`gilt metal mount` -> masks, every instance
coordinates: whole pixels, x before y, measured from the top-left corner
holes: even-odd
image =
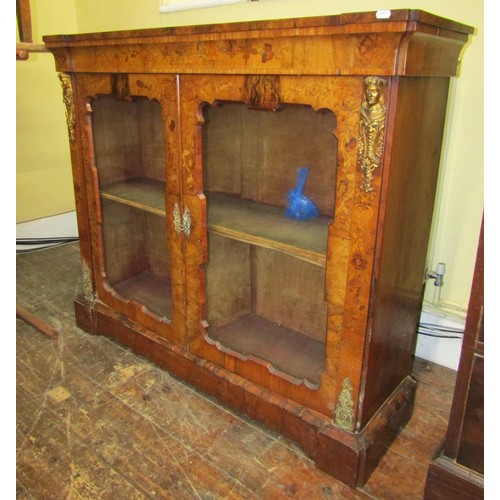
[[[173,214],[174,227],[177,234],[178,234],[182,231],[188,239],[191,232],[191,217],[190,212],[188,207],[185,207],[184,212],[182,216],[182,221],[181,218],[180,211],[179,207],[177,203],[175,203]]]
[[[335,410],[334,421],[335,425],[344,430],[349,431],[353,431],[354,414],[353,391],[353,386],[349,378],[345,378],[342,383],[342,389],[338,397]]]
[[[63,92],[63,101],[65,106],[66,112],[66,119],[68,130],[69,138],[71,142],[75,142],[75,124],[76,126],[75,109],[73,91],[71,79],[70,75],[66,73],[59,73],[58,76],[62,86]]]
[[[364,79],[364,94],[365,98],[360,110],[360,133],[358,143],[358,149],[359,161],[363,176],[363,182],[361,189],[368,193],[373,191],[373,186],[374,172],[381,164],[383,148],[386,112],[383,87],[387,85],[387,81],[377,76],[371,76]]]

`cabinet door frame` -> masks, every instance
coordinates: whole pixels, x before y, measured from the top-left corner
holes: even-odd
[[[75,113],[79,118],[82,149],[82,172],[77,172],[80,167],[74,165],[75,183],[75,192],[83,192],[86,202],[78,210],[86,209],[89,222],[89,242],[82,241],[82,245],[89,248],[84,252],[92,257],[88,264],[93,300],[97,300],[157,334],[180,345],[184,345],[185,319],[184,269],[184,240],[181,233],[175,231],[174,210],[181,202],[179,174],[178,145],[176,130],[178,121],[176,83],[175,76],[167,75],[136,74],[132,75],[107,73],[92,74],[86,73],[74,75],[74,87],[78,96]],[[103,216],[99,184],[99,176],[95,160],[92,123],[92,100],[100,96],[111,96],[118,100],[129,101],[136,97],[143,97],[150,101],[157,101],[160,106],[164,132],[165,162],[165,173],[164,206],[159,209],[160,214],[153,217],[163,217],[168,251],[170,255],[170,263],[172,298],[172,305],[170,318],[152,312],[139,302],[123,297],[107,284],[104,260],[104,247],[102,226]],[[79,178],[83,184],[79,185]]]
[[[357,163],[357,138],[359,133],[360,109],[363,99],[363,79],[359,77],[336,78],[312,76],[265,76],[271,89],[275,80],[282,103],[309,105],[315,110],[326,109],[334,112],[338,126],[333,132],[338,141],[334,218],[328,229],[325,299],[328,306],[328,321],[326,343],[326,370],[322,375],[320,389],[311,389],[272,375],[266,367],[238,359],[208,344],[203,335],[205,327],[205,280],[204,267],[207,263],[207,234],[206,203],[202,183],[201,130],[203,123],[202,109],[204,105],[216,106],[218,101],[233,101],[245,103],[249,106],[268,106],[273,100],[272,90],[257,103],[252,103],[252,82],[259,82],[259,75],[181,75],[180,80],[180,106],[182,119],[183,183],[184,202],[189,204],[195,225],[194,237],[187,245],[186,277],[188,290],[187,319],[187,340],[193,353],[291,400],[334,418],[336,403],[346,389],[345,379],[349,379],[349,396],[353,406],[349,430],[355,430],[358,397],[361,389],[362,366],[366,327],[371,285],[369,268],[373,266],[375,246],[375,230],[378,212],[378,196],[360,196],[363,177]],[[365,290],[354,300],[348,300],[357,290]],[[361,272],[356,267],[359,262],[364,263]],[[380,187],[378,177],[374,187]],[[348,286],[349,279],[356,287]],[[339,366],[335,360],[344,360]]]

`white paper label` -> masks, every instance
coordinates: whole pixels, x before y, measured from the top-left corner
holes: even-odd
[[[391,10],[378,10],[376,13],[376,18],[379,19],[389,19],[391,16]]]

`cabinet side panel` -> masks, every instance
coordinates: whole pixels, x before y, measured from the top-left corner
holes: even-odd
[[[423,293],[423,277],[435,196],[445,117],[449,82],[447,78],[401,78],[393,88],[398,90],[391,95],[390,106],[396,106],[394,122],[389,126],[384,165],[381,206],[377,239],[376,258],[365,353],[364,378],[365,382],[364,399],[360,423],[362,428],[411,370]]]

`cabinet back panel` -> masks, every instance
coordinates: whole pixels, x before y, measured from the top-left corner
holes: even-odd
[[[103,200],[103,216],[104,254],[106,274],[111,285],[122,281],[142,272],[148,271],[166,278],[170,278],[170,271],[171,267],[167,244],[165,219],[161,217],[118,203]]]
[[[225,105],[218,108],[206,107],[205,112],[205,122],[202,128],[203,168],[204,190],[211,191],[224,192],[230,194],[242,194],[242,133],[243,121],[242,116],[243,108],[239,105]]]
[[[210,326],[221,326],[251,311],[251,285],[250,262],[250,245],[226,238],[209,232],[209,263],[207,267],[206,295],[207,307],[207,319]]]
[[[171,278],[171,264],[170,253],[168,247],[166,221],[163,217],[148,213],[145,216],[146,223],[145,228],[145,232],[148,266],[150,271],[157,275],[163,276],[167,278]]]
[[[326,334],[327,308],[324,297],[325,269],[276,251],[250,245],[215,234],[209,234],[209,260],[206,285],[207,317],[210,326],[217,327],[228,323],[250,312],[291,329],[316,340],[324,342]]]
[[[145,238],[137,238],[136,236],[144,233],[144,214],[130,207],[105,200],[102,200],[103,236],[103,246],[106,276],[110,285],[117,283],[146,270],[147,264],[145,245]]]
[[[253,311],[257,314],[279,324],[292,329],[318,341],[325,342],[327,322],[327,307],[324,299],[325,291],[325,268],[312,264],[275,251],[259,247],[252,247],[252,273]]]
[[[166,157],[164,136],[164,124],[161,111],[161,107],[157,101],[141,98],[139,101],[139,116],[141,140],[141,165],[144,173],[144,177],[160,181],[165,181],[166,177]]]
[[[282,207],[287,206],[287,192],[296,185],[297,168],[305,166],[311,168],[304,193],[312,199],[323,214],[333,216],[335,188],[337,145],[333,132],[336,126],[335,116],[331,112],[324,110],[316,112],[309,106],[286,106],[277,112],[250,110],[240,103],[224,103],[218,107],[206,106],[205,111],[205,123],[202,129],[204,186],[205,191],[217,191],[240,195],[246,199]]]
[[[150,101],[146,98],[136,98],[131,101],[119,101],[109,96],[102,96],[92,101],[92,126],[95,154],[95,163],[98,170],[101,185],[107,185],[112,183],[135,178],[147,178],[165,181],[165,167],[164,132],[160,104],[156,101]]]

